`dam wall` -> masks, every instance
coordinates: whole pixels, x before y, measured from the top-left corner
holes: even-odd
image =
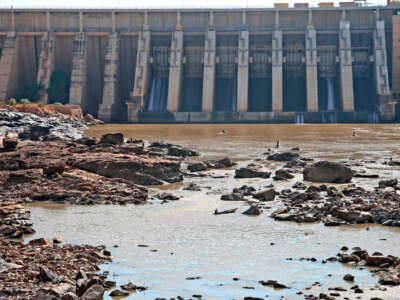
[[[162,10],[100,9],[6,9],[0,10],[0,101],[6,102],[15,97],[28,87],[36,84],[41,87],[40,98],[41,103],[62,102],[57,93],[50,94],[46,92],[56,81],[54,74],[61,74],[65,81],[61,88],[65,103],[80,105],[85,113],[89,113],[107,122],[292,122],[300,123],[315,122],[389,122],[400,121],[400,6],[360,7],[347,5],[340,7],[318,7],[222,9],[168,9]]]

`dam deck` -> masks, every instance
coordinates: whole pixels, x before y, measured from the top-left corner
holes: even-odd
[[[81,106],[83,111],[107,122],[176,122],[180,123],[237,122],[333,123],[338,122],[393,122],[399,120],[400,78],[400,5],[369,7],[344,6],[340,7],[319,7],[220,9],[0,9],[0,101],[6,102],[35,86],[40,87],[40,103],[62,102]]]

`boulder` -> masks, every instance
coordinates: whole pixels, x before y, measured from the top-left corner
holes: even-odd
[[[104,288],[100,285],[93,285],[82,295],[81,300],[101,300],[103,297],[104,292]]]
[[[195,163],[189,163],[188,166],[188,170],[191,172],[196,172],[203,171],[207,170],[207,165],[205,163],[201,162],[197,162]]]
[[[226,167],[231,167],[235,165],[234,161],[233,163],[232,160],[230,158],[226,157],[222,159],[217,161],[220,164]]]
[[[276,153],[268,156],[267,159],[267,160],[282,161],[291,161],[300,157],[299,156],[297,153],[288,152],[285,152],[281,153]]]
[[[242,201],[244,200],[241,194],[233,193],[231,194],[226,194],[221,196],[221,200],[228,201]]]
[[[391,179],[389,180],[385,180],[379,181],[379,187],[382,188],[389,187],[393,187],[397,186],[398,182],[398,180],[396,179]]]
[[[325,161],[321,161],[316,163],[312,167],[307,167],[303,170],[303,174],[304,180],[316,182],[344,183],[350,182],[354,174],[352,170],[342,164],[338,163],[331,162]]]
[[[257,205],[253,205],[245,211],[244,210],[243,214],[248,215],[260,215],[262,212],[258,207]]]
[[[6,151],[14,151],[16,148],[18,144],[18,139],[14,137],[5,137],[2,142],[3,144],[3,149]]]
[[[272,201],[274,200],[276,195],[276,191],[273,189],[268,189],[259,192],[253,195],[253,197],[260,200],[261,201]]]
[[[257,170],[257,169],[246,167],[245,167],[235,170],[235,178],[255,178],[259,177],[264,178],[269,178],[271,174],[270,172]]]
[[[101,143],[116,145],[120,145],[124,143],[124,137],[122,133],[107,133],[109,134],[105,134],[101,137],[100,142]]]
[[[57,174],[63,174],[65,170],[65,164],[56,164],[48,166],[43,169],[43,173],[47,176],[51,176]]]
[[[169,148],[168,149],[167,155],[180,157],[195,156],[199,156],[199,153],[195,151],[185,148],[177,146],[173,146]]]
[[[58,276],[49,269],[47,267],[41,266],[39,269],[39,279],[42,281],[46,282],[48,281],[53,282],[57,282],[58,280]]]
[[[293,175],[286,170],[284,169],[280,169],[275,172],[275,176],[272,178],[275,180],[283,180],[290,179],[294,178],[294,175]]]

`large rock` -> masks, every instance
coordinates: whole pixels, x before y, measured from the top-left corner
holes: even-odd
[[[308,167],[303,170],[303,174],[304,180],[316,182],[342,183],[346,183],[350,182],[354,174],[352,170],[342,164],[338,163],[331,162],[325,161],[320,161],[310,167]]]
[[[284,169],[280,169],[275,172],[275,176],[272,178],[275,180],[283,180],[290,179],[294,178],[294,174],[293,176],[291,173]]]
[[[14,151],[16,148],[18,144],[18,139],[14,137],[5,137],[2,142],[3,144],[3,149],[6,151]]]
[[[115,145],[120,145],[124,143],[124,137],[122,133],[107,133],[109,134],[104,134],[101,138],[100,143],[103,143]]]
[[[104,288],[102,286],[98,285],[93,285],[82,295],[81,299],[84,300],[101,300],[103,297],[104,292]]]
[[[207,170],[207,165],[205,163],[201,162],[196,162],[194,163],[189,163],[188,166],[188,170],[191,172],[196,172],[203,171]]]
[[[161,159],[153,159],[131,155],[116,155],[108,153],[96,153],[89,156],[87,154],[69,160],[70,166],[111,178],[120,178],[128,180],[141,185],[159,185],[164,183],[162,182],[170,182],[168,183],[182,181],[183,177],[180,171],[180,162]]]
[[[178,146],[171,146],[168,150],[167,155],[180,157],[195,156],[199,156],[199,153],[193,150],[192,150]]]
[[[267,160],[282,161],[291,161],[300,157],[299,156],[297,153],[288,152],[285,152],[281,153],[276,153],[268,156],[267,159]]]
[[[261,201],[273,201],[275,198],[276,193],[274,189],[268,189],[259,192],[253,195],[253,197],[260,200]]]
[[[236,170],[235,171],[235,178],[255,178],[259,177],[264,178],[269,178],[271,174],[270,172],[262,171],[254,168],[244,167]]]

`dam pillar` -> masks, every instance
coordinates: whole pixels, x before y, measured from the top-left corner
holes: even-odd
[[[278,30],[275,30],[272,35],[272,112],[281,112],[283,104],[283,71],[282,66],[283,62],[282,39],[282,31]]]
[[[17,37],[15,32],[9,32],[6,37],[3,45],[2,54],[0,58],[0,101],[3,102],[9,100],[11,87],[13,81],[16,81],[16,69],[15,71],[16,66],[15,62],[17,59],[16,55],[17,53],[17,46],[16,39]]]
[[[130,101],[127,102],[128,122],[138,122],[139,118],[138,113],[144,108],[149,84],[150,76],[150,46],[151,34],[148,25],[144,25],[143,31],[139,32],[138,45],[137,55],[136,62],[136,67],[133,92],[132,92]]]
[[[400,93],[400,15],[393,15],[392,18],[392,89],[396,94]]]
[[[112,114],[114,110],[114,107],[118,100],[118,86],[119,78],[118,74],[119,62],[119,36],[116,32],[109,35],[107,39],[105,54],[104,82],[102,101],[99,107],[98,116],[99,119],[105,122],[111,122],[112,118]]]
[[[248,98],[249,76],[249,32],[246,27],[246,30],[242,30],[239,35],[238,48],[238,80],[237,85],[238,83],[237,92],[237,112],[247,112],[248,108]]]
[[[51,74],[54,68],[54,42],[55,38],[52,33],[49,32],[44,34],[41,40],[39,63],[37,77],[37,83],[41,85],[43,89],[40,99],[46,104],[48,103],[48,95],[46,91],[49,87],[50,83]]]
[[[183,46],[183,30],[176,30],[173,34],[171,44],[170,60],[169,81],[168,92],[167,107],[167,111],[172,112],[178,112],[180,105],[181,92],[182,84],[182,68]]]
[[[393,121],[395,114],[395,106],[392,102],[390,98],[390,92],[388,74],[387,59],[386,44],[385,29],[385,25],[384,21],[377,20],[376,23],[373,36],[374,40],[374,50],[375,72],[375,81],[380,115],[382,120],[387,121]]]
[[[72,68],[70,87],[69,104],[76,105],[80,105],[82,108],[85,95],[86,81],[86,34],[83,32],[77,32],[75,36],[73,49]]]
[[[341,98],[342,110],[346,112],[354,112],[354,100],[353,83],[352,60],[351,34],[350,27],[350,22],[346,20],[340,20],[339,41],[339,49],[340,57],[339,55],[340,65],[340,80]]]
[[[202,112],[213,112],[214,100],[215,81],[216,47],[216,31],[213,29],[209,29],[206,34],[205,39],[204,63],[203,84],[203,91]]]
[[[313,25],[308,25],[306,33],[306,82],[307,104],[307,111],[312,112],[318,112],[318,84],[317,61],[316,33],[316,31]]]

